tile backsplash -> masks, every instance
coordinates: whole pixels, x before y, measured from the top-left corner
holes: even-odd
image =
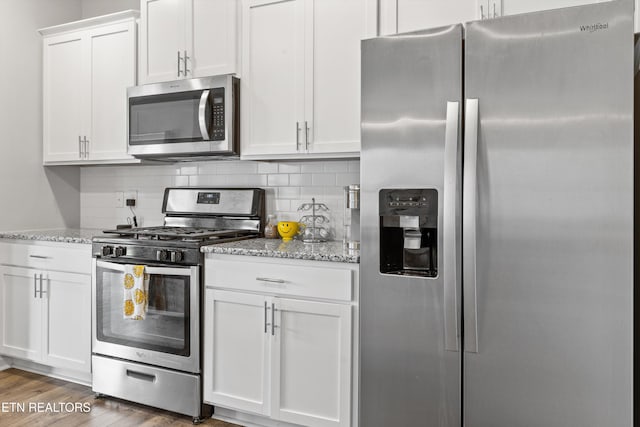
[[[135,211],[140,225],[161,225],[163,216],[161,211],[164,189],[171,186],[260,187],[266,190],[266,214],[276,214],[278,220],[299,220],[302,214],[296,210],[300,204],[310,202],[312,197],[329,207],[336,239],[342,238],[343,208],[343,186],[359,183],[360,160],[303,161],[272,162],[229,160],[164,165],[104,166],[82,167],[81,172],[81,227],[86,228],[114,228],[116,224],[125,224],[132,215],[128,207],[119,207],[118,193],[131,194],[135,191],[137,195]]]

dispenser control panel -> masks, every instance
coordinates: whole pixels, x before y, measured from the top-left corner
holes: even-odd
[[[380,239],[380,272],[384,274],[424,277],[436,277],[438,272],[438,192],[434,189],[382,189],[379,193]]]

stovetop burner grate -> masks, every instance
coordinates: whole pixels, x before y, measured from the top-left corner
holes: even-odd
[[[245,230],[239,230],[235,229],[227,230],[219,230],[206,228],[194,227],[156,226],[158,227],[150,227],[110,230],[105,230],[104,233],[112,234],[116,234],[124,238],[130,238],[136,240],[161,240],[198,241],[211,240],[232,237],[247,236],[255,233]]]

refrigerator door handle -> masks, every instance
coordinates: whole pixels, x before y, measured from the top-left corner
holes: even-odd
[[[467,99],[465,111],[465,132],[463,182],[463,258],[464,262],[463,266],[464,324],[464,351],[478,353],[477,315],[476,284],[476,228],[477,206],[477,155],[479,128],[479,104],[478,99]]]
[[[447,102],[446,119],[444,157],[444,191],[443,214],[443,249],[444,253],[443,264],[445,351],[459,351],[458,298],[458,275],[460,271],[459,242],[458,224],[460,216],[458,212],[460,194],[459,181],[459,102]]]

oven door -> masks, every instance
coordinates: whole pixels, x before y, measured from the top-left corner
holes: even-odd
[[[149,276],[148,312],[144,320],[125,319],[123,313],[124,295],[123,284],[125,264],[110,262],[94,259],[92,280],[93,316],[92,353],[195,373],[200,372],[200,301],[199,266],[180,267],[146,266],[145,271]]]

